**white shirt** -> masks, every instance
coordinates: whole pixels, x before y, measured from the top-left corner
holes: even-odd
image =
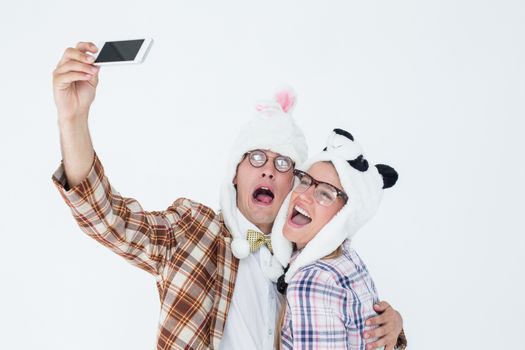
[[[273,256],[264,244],[259,250],[240,260],[232,300],[226,321],[223,337],[219,346],[221,350],[274,350],[276,320],[279,310],[279,301],[275,284],[265,276],[261,266],[269,266]],[[247,229],[260,230],[251,223],[237,210],[237,217],[239,228],[246,238]]]

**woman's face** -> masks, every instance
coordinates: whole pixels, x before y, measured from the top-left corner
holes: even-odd
[[[311,185],[305,192],[301,193],[294,191],[292,192],[290,202],[287,213],[287,218],[283,229],[283,233],[286,239],[296,244],[298,249],[303,248],[334,216],[344,205],[344,200],[338,196],[336,200],[329,206],[324,206],[318,203],[314,196],[315,186]],[[339,189],[343,190],[337,173],[333,165],[328,162],[319,162],[314,164],[308,169],[307,173],[317,181],[329,183]]]

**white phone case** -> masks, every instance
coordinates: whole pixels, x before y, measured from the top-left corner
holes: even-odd
[[[153,43],[153,38],[145,38],[134,60],[119,61],[103,62],[96,62],[98,55],[102,52],[105,42],[101,42],[97,43],[97,48],[100,50],[96,54],[92,55],[95,57],[95,61],[93,64],[97,66],[114,65],[131,64],[142,63],[146,57]],[[118,42],[132,40],[141,40],[142,38],[138,39],[130,39],[124,40],[106,41],[109,42]]]

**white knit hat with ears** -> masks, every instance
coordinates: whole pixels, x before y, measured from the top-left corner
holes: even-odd
[[[245,232],[240,232],[236,215],[237,211],[236,189],[233,184],[233,180],[236,174],[237,167],[246,152],[256,149],[268,150],[291,158],[297,165],[302,163],[306,158],[308,153],[306,140],[302,131],[295,123],[291,112],[296,103],[296,94],[289,86],[277,91],[273,100],[259,102],[256,106],[255,114],[251,120],[242,127],[233,145],[225,179],[220,191],[220,205],[225,223],[233,237],[231,248],[234,256],[240,259],[247,257],[250,252]],[[279,266],[279,271],[275,270],[273,274],[282,273],[282,267]],[[273,280],[280,276],[276,276]]]
[[[351,239],[355,234],[375,213],[380,203],[384,189],[391,187],[397,182],[398,174],[394,169],[386,165],[369,166],[361,147],[349,132],[341,129],[334,129],[328,137],[327,146],[322,152],[311,158],[297,168],[306,172],[315,162],[326,161],[331,161],[337,172],[344,191],[348,196],[348,201],[335,216],[331,219],[303,249],[289,267],[285,275],[284,281],[288,282],[293,275],[301,268],[333,252],[347,239]],[[275,220],[272,232],[272,245],[275,257],[284,267],[289,264],[292,253],[292,245],[283,235],[282,231],[287,219],[287,213],[291,195],[291,192],[285,200]]]

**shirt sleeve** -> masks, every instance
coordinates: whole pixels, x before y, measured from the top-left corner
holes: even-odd
[[[176,200],[166,211],[150,212],[145,211],[135,199],[122,197],[110,184],[104,173],[104,169],[96,153],[93,164],[87,177],[79,184],[71,188],[68,187],[63,164],[53,174],[52,179],[67,205],[69,206],[76,221],[82,231],[138,267],[154,275],[160,275],[172,250],[176,248],[178,239],[183,235],[178,223],[181,218],[192,214],[189,200]]]
[[[290,315],[293,343],[293,349],[313,349],[322,350],[348,349],[348,339],[347,328],[341,316],[342,303],[346,297],[345,291],[336,285],[330,274],[314,269],[307,269],[298,272],[288,286],[287,299]]]
[[[407,339],[405,333],[403,328],[399,336],[398,337],[395,348],[397,350],[403,350],[407,348],[407,343],[408,345]]]

